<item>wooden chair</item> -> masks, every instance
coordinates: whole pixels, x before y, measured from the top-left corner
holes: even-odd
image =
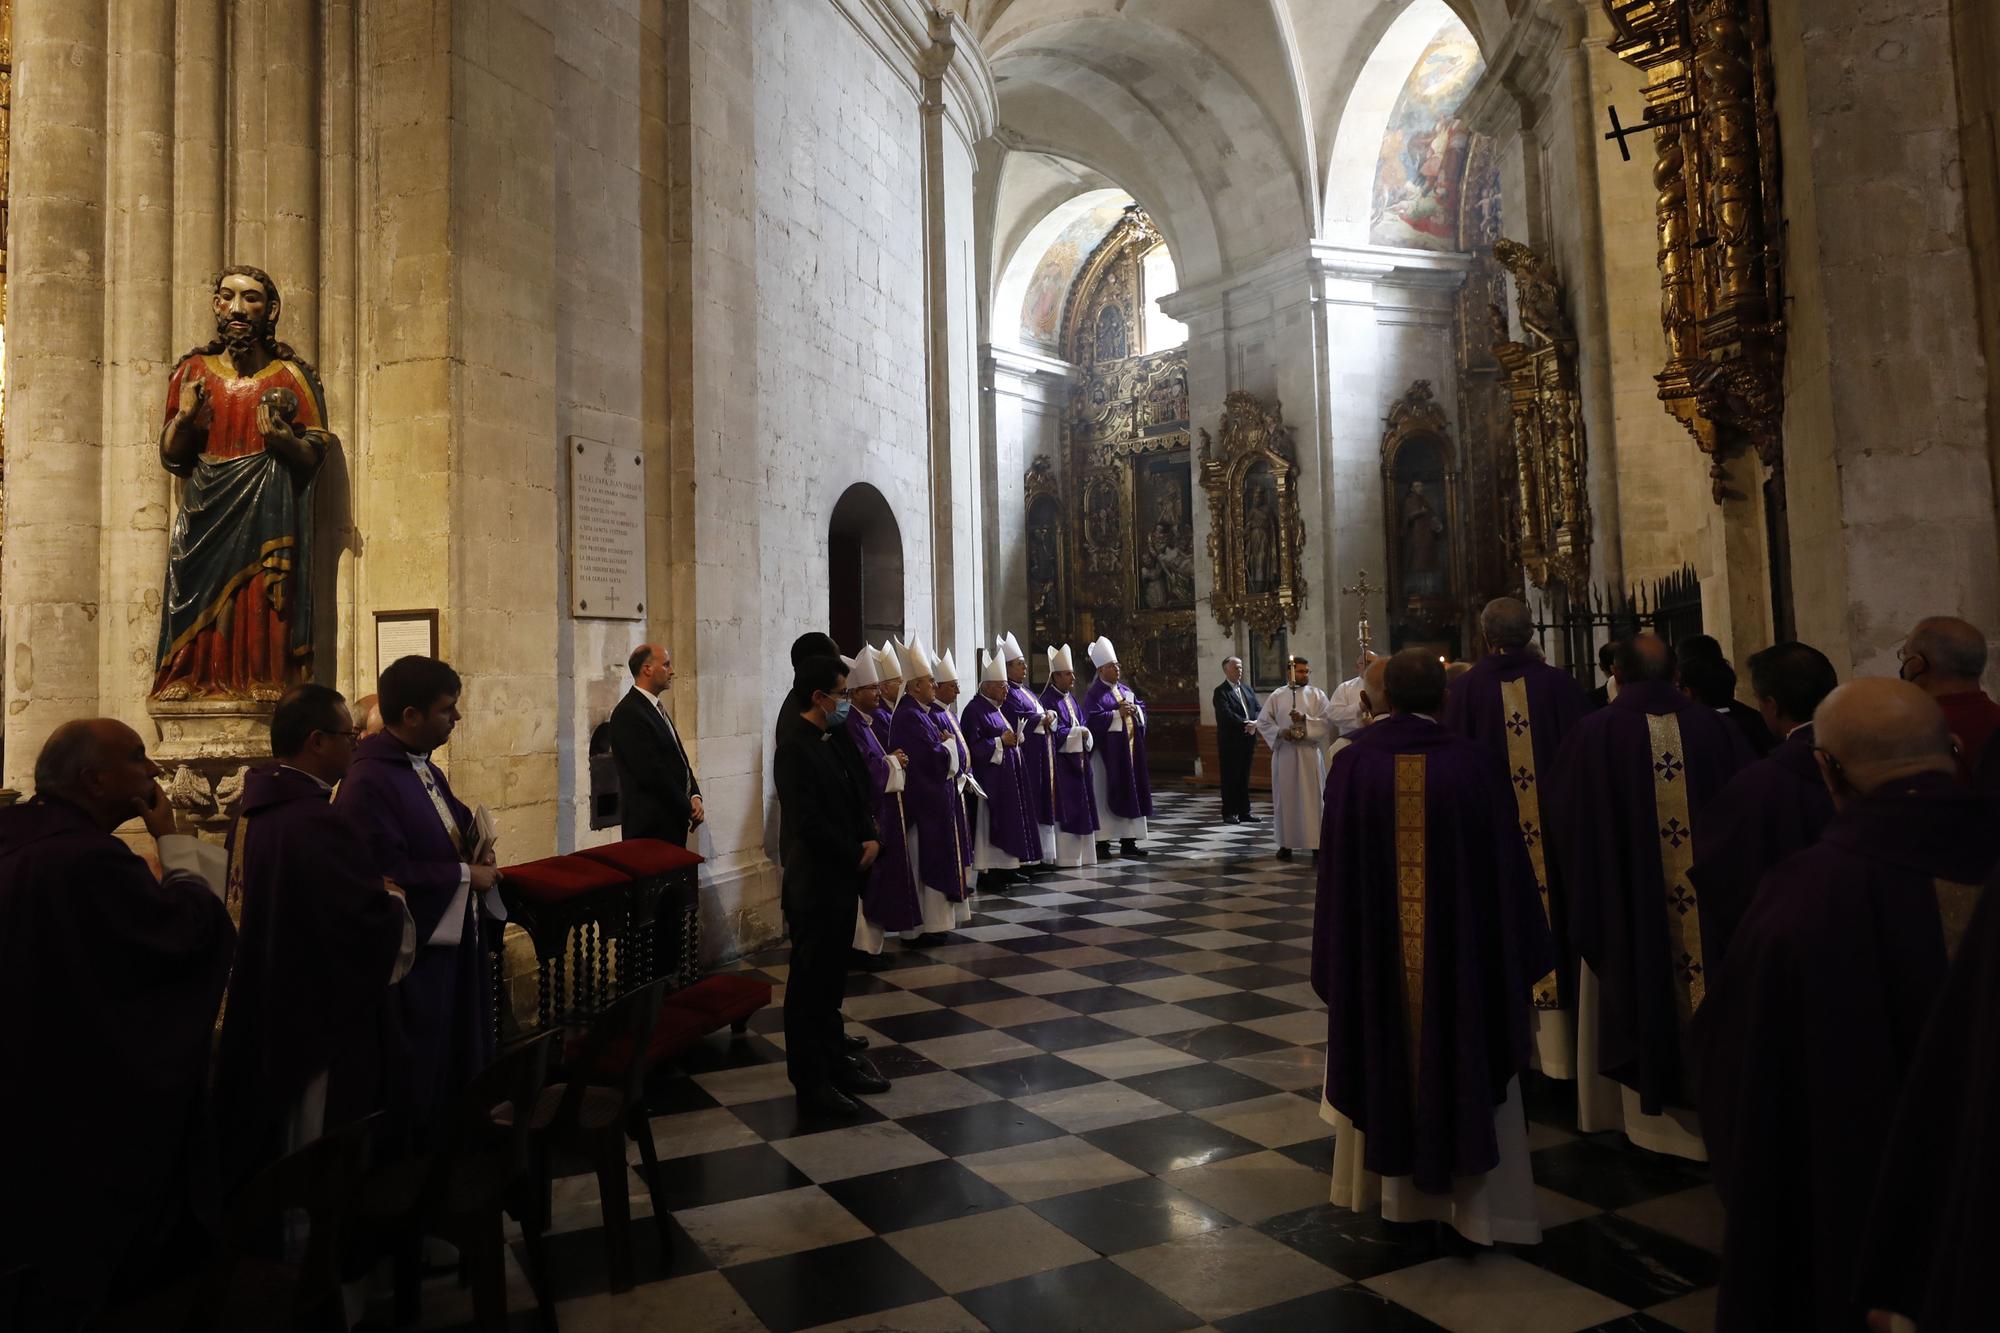
[[[195,1328],[227,1330],[292,1329],[304,1333],[345,1333],[347,1326],[341,1287],[349,1224],[377,1137],[389,1118],[379,1112],[315,1140],[263,1170],[247,1184],[232,1203],[221,1230],[217,1256],[203,1285]],[[285,1256],[284,1233],[292,1214],[304,1213],[308,1231],[304,1253],[295,1259]]]
[[[463,1276],[472,1288],[476,1326],[484,1333],[502,1333],[507,1322],[502,1210],[517,1193],[530,1162],[530,1137],[546,1081],[555,1033],[544,1033],[505,1051],[455,1099],[437,1122],[429,1150],[390,1164],[369,1176],[362,1189],[360,1214],[392,1227],[402,1239],[397,1265],[397,1321],[408,1322],[417,1314],[419,1273],[413,1246],[422,1235],[440,1236],[460,1249]],[[546,1317],[548,1310],[546,1259],[539,1232],[526,1232],[530,1278]]]
[[[603,1009],[571,1050],[557,1100],[544,1122],[539,1114],[534,1146],[535,1217],[522,1219],[524,1231],[546,1229],[552,1206],[552,1160],[557,1151],[573,1150],[591,1159],[597,1174],[604,1226],[607,1273],[611,1292],[625,1292],[634,1285],[629,1213],[629,1168],[624,1147],[628,1137],[637,1141],[649,1188],[653,1191],[655,1218],[663,1249],[672,1243],[657,1184],[657,1163],[643,1092],[654,1061],[654,1036],[668,979],[661,978],[630,992]],[[545,1103],[559,1090],[552,1086],[544,1096]]]

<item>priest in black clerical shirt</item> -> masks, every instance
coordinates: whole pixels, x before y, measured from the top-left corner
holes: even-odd
[[[660,645],[645,644],[633,651],[628,664],[635,680],[632,688],[616,707],[610,720],[610,742],[620,781],[624,836],[657,838],[685,847],[691,829],[705,821],[705,811],[698,783],[674,725],[658,702],[675,677],[671,653]]]
[[[1228,823],[1248,822],[1250,818],[1249,778],[1257,740],[1254,723],[1262,710],[1254,689],[1243,680],[1243,665],[1240,657],[1230,656],[1223,661],[1224,680],[1212,693],[1216,721],[1223,820]]]

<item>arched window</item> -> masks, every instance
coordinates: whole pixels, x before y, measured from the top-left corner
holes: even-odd
[[[857,483],[846,490],[835,505],[829,524],[828,538],[830,631],[842,652],[852,656],[865,643],[878,645],[888,637],[901,637],[904,631],[903,554],[899,528],[885,497],[869,483]]]

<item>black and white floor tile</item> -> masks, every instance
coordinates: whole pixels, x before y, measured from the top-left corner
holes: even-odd
[[[1480,1333],[1711,1328],[1721,1211],[1702,1169],[1575,1130],[1569,1086],[1532,1078],[1527,1090],[1546,1238],[1540,1245],[1478,1253],[1329,1203],[1332,1142],[1318,1109],[1326,1037],[1324,1012],[1307,981],[1314,885],[1309,861],[1276,861],[1265,822],[1236,828],[1215,823],[1212,793],[1161,793],[1148,862],[1119,860],[981,897],[973,923],[940,948],[890,953],[886,970],[850,977],[846,1013],[891,1085],[858,1124],[802,1121],[785,1078],[778,1008],[759,1014],[746,1041],[719,1036],[655,1082],[651,1106],[672,1244],[662,1250],[643,1181],[631,1179],[639,1286],[624,1295],[607,1293],[594,1177],[559,1181],[554,1263],[561,1327],[574,1333],[664,1327],[751,1333],[822,1329],[1051,1333],[1055,1330],[1453,1330]],[[425,1291],[428,1323],[449,1328],[469,1317],[464,1294],[445,1279]],[[783,986],[787,957],[781,949],[742,965]],[[510,1290],[517,1328],[535,1326],[518,1268]]]

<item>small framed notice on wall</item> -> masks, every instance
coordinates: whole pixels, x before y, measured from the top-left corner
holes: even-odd
[[[639,620],[645,619],[645,509],[643,456],[635,449],[571,436],[568,442],[569,480],[570,593],[572,617],[596,619]]]
[[[376,659],[378,671],[405,656],[437,657],[439,653],[439,613],[436,608],[380,611],[375,613]]]

